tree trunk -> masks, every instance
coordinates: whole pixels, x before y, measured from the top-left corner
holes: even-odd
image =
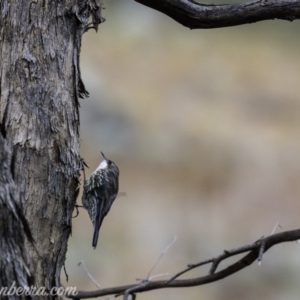
[[[25,250],[23,230],[24,229],[30,242],[33,242],[31,234],[26,219],[25,219],[21,208],[20,201],[16,194],[16,189],[11,174],[11,162],[12,154],[9,146],[0,133],[0,218],[0,283],[0,287],[7,287],[5,293],[9,293],[8,287],[16,286],[24,288],[31,285],[33,277],[27,266],[28,260]],[[18,299],[18,295],[11,295],[10,299]],[[0,293],[1,299],[3,299],[4,293]]]
[[[71,217],[79,184],[80,168],[79,141],[79,112],[78,97],[88,95],[80,78],[79,57],[81,38],[87,26],[88,18],[92,15],[95,27],[101,20],[101,0],[37,1],[18,0],[20,1],[0,0],[0,113],[0,128],[3,135],[13,146],[13,160],[12,173],[32,235],[35,241],[35,248],[30,243],[26,243],[30,271],[34,274],[35,286],[43,286],[50,290],[54,286],[59,286],[61,269],[64,263],[67,247],[67,241],[71,231]]]

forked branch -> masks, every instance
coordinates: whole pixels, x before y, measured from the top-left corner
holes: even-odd
[[[139,283],[130,285],[109,288],[93,291],[79,291],[76,296],[70,294],[69,298],[78,299],[84,299],[98,297],[108,295],[119,295],[129,291],[135,294],[157,289],[168,288],[189,287],[202,285],[217,281],[233,274],[250,265],[257,260],[261,260],[263,252],[264,253],[273,246],[281,243],[300,240],[300,229],[297,230],[287,231],[271,235],[267,237],[263,237],[251,244],[228,250],[224,250],[223,253],[216,257],[194,264],[189,264],[186,269],[176,274],[168,280],[152,281],[149,280],[144,284]],[[177,278],[193,269],[209,263],[211,263],[211,267],[209,273],[205,276],[195,278],[179,280]],[[243,253],[247,253],[246,255],[239,259],[234,263],[223,269],[217,271],[220,263],[230,257],[238,255]]]

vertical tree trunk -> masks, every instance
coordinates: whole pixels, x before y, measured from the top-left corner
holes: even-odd
[[[79,182],[80,167],[79,144],[79,114],[78,95],[82,96],[87,94],[80,78],[79,66],[79,57],[81,38],[91,14],[96,27],[101,20],[101,0],[72,0],[66,1],[52,0],[36,1],[20,0],[16,1],[0,0],[0,126],[2,134],[13,145],[13,176],[35,243],[36,250],[28,242],[26,246],[30,262],[29,268],[35,276],[35,285],[49,288],[60,285],[60,272],[65,260],[67,241],[71,231],[71,218]]]
[[[11,161],[12,155],[11,150],[0,133],[0,218],[0,287],[12,287],[13,285],[24,288],[32,284],[32,275],[27,267],[28,259],[25,250],[23,229],[25,229],[29,241],[33,242],[29,228],[21,209],[20,201],[16,194],[16,189],[11,174]],[[19,299],[18,295],[11,295],[10,299]],[[1,299],[5,298],[4,297],[1,292]]]

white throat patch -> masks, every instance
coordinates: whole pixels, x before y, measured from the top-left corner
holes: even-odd
[[[106,169],[108,165],[106,160],[103,160],[100,164],[98,168],[96,169]]]

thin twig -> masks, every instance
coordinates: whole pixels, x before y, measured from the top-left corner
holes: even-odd
[[[100,290],[101,288],[100,284],[93,278],[93,277],[89,272],[87,269],[85,264],[83,260],[81,260],[78,264],[78,266],[82,265],[87,275]]]
[[[283,228],[280,224],[281,223],[277,222],[274,227],[271,233],[271,235],[273,235],[277,229],[278,227]]]
[[[265,244],[266,243],[262,242],[260,248],[259,247],[258,263],[259,267],[262,263],[262,261],[263,255],[265,251]],[[277,222],[272,230],[272,231],[270,235],[271,237],[274,234],[278,227],[282,228],[282,226],[278,223],[280,222]]]
[[[176,274],[167,281],[166,280],[166,285],[167,285],[173,281],[180,276],[189,271],[193,269],[206,264],[211,263],[213,262],[215,258],[211,258],[213,259],[208,259],[199,263],[195,264],[189,264],[188,263],[187,268],[180,272]]]
[[[166,276],[170,275],[168,274],[170,273],[161,273],[163,274],[158,274],[154,275],[149,278],[149,281],[151,281],[155,278]]]
[[[237,249],[228,250],[224,250],[224,253],[213,259],[212,260],[212,265],[209,271],[210,276],[211,275],[215,273],[217,269],[217,268],[222,261],[232,256],[233,256],[249,251],[253,249],[253,247],[257,247],[257,242],[254,243],[249,245],[248,245],[236,248]]]
[[[265,242],[262,242],[259,249],[258,262],[259,267],[261,264],[263,255],[265,251],[265,246],[266,246]]]
[[[150,270],[147,276],[147,280],[149,280],[150,276],[151,273],[161,259],[164,255],[172,246],[176,241],[177,239],[177,235],[176,237],[175,235],[173,240],[165,249],[160,255],[159,257]]]
[[[168,275],[169,274],[160,274],[152,276],[150,276],[153,270],[163,256],[172,246],[176,241],[177,240],[177,236],[174,236],[174,238],[172,242],[166,247],[160,255],[159,257],[151,268],[146,278],[147,279],[142,280],[138,285],[132,286],[125,291],[123,299],[126,300],[128,300],[129,295],[133,295],[135,291],[139,289],[148,285],[152,280],[152,279],[156,277]],[[120,293],[115,296],[117,297],[123,294],[124,293]]]
[[[87,269],[87,268],[83,260],[81,260],[78,264],[78,266],[82,265],[87,275],[100,290],[101,288],[100,284],[93,278],[93,277],[89,272]],[[104,296],[103,298],[107,300],[109,300],[109,297]]]
[[[143,281],[139,284],[128,289],[124,292],[123,300],[130,300],[128,299],[131,294],[134,299],[136,297],[132,295],[136,295],[135,294],[134,292],[138,290],[138,289],[142,287],[146,287],[147,285],[150,281],[146,280]],[[120,294],[118,295],[116,295],[116,297],[120,295],[122,295]]]

